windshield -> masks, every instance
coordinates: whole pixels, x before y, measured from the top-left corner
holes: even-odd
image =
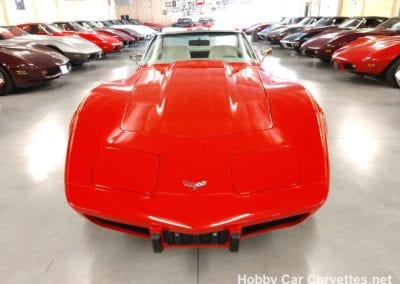
[[[93,31],[91,24],[87,22],[81,22],[80,25],[83,29],[89,31]]]
[[[311,23],[311,21],[312,23],[314,19],[312,18],[305,18],[298,23],[300,25],[307,25]]]
[[[135,19],[129,19],[129,22],[132,24],[137,25],[141,25],[142,24],[139,20]]]
[[[362,21],[362,19],[349,19],[345,21],[338,27],[341,29],[347,29],[356,28]]]
[[[80,25],[79,24],[74,22],[71,22],[67,24],[71,27],[73,27],[71,28],[75,31],[84,31],[84,28]]]
[[[400,18],[393,18],[384,22],[377,27],[382,27],[387,29],[398,30],[400,28],[399,24],[400,22]]]
[[[97,28],[98,28],[105,27],[103,26],[98,23],[91,21],[90,22],[86,22],[87,25],[94,29]]]
[[[99,23],[103,24],[104,26],[108,26],[108,27],[113,25],[113,22],[109,21],[103,21]]]
[[[0,39],[10,39],[14,37],[12,33],[10,33],[7,29],[3,28],[0,28]]]
[[[333,20],[332,18],[323,18],[321,19],[314,23],[316,24],[313,24],[317,27],[321,27],[331,25]]]
[[[19,28],[14,26],[9,26],[11,27],[5,27],[13,36],[17,37],[25,35],[28,35],[28,33]]]
[[[45,24],[47,25],[42,24],[41,23],[38,27],[44,31],[49,34],[58,33],[62,33],[62,30],[57,27],[57,26],[50,24]]]
[[[197,32],[195,33],[187,33],[165,34],[156,36],[152,42],[144,58],[143,64],[170,63],[181,60],[222,60],[228,62],[235,62],[252,63],[258,61],[246,38],[241,33],[231,32]]]

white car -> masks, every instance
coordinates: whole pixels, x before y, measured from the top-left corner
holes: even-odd
[[[70,59],[70,63],[73,65],[81,65],[86,62],[93,60],[98,59],[102,57],[102,50],[98,46],[91,42],[87,40],[77,36],[58,36],[38,35],[34,35],[30,34],[19,28],[15,26],[6,26],[1,28],[9,31],[9,37],[4,39],[11,42],[30,42],[39,44],[47,46],[57,51],[65,56]]]

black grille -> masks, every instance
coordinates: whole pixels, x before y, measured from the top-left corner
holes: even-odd
[[[149,230],[148,228],[141,227],[127,224],[121,223],[103,219],[101,218],[89,216],[89,218],[94,220],[105,225],[107,225],[118,228],[134,232],[135,233],[143,234],[146,235],[150,235]]]
[[[244,227],[242,230],[242,234],[245,235],[264,230],[272,228],[277,226],[294,223],[297,222],[306,217],[306,214],[301,214],[303,215],[298,215],[290,217],[269,222],[262,223],[250,226]]]
[[[60,67],[56,66],[56,67],[49,68],[45,71],[47,71],[46,75],[49,76],[54,76],[60,74],[61,74]]]
[[[345,69],[350,70],[354,70],[355,68],[356,67],[352,64],[348,63],[344,63],[344,65]]]
[[[196,235],[184,234],[167,231],[162,232],[164,242],[170,245],[190,245],[213,244],[226,244],[229,240],[229,232],[226,230],[222,231],[211,233]]]

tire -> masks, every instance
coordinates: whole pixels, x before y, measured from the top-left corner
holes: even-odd
[[[400,72],[400,58],[398,58],[391,63],[391,64],[386,70],[384,74],[385,81],[390,85],[397,88],[400,87],[400,80],[396,79],[395,75],[399,70]]]
[[[11,78],[7,71],[0,65],[0,81],[4,81],[4,85],[1,89],[0,87],[0,95],[6,95],[11,91],[13,87],[13,83]]]

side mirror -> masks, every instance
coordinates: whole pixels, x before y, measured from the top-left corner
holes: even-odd
[[[131,56],[130,54],[130,59],[134,60],[138,66],[140,64],[143,58],[143,55],[141,54],[132,54]]]
[[[260,53],[263,57],[268,56],[272,54],[272,48],[270,48],[266,47],[268,48],[263,48],[260,52]]]
[[[267,48],[263,48],[260,52],[261,57],[262,55],[262,62],[264,62],[265,58],[270,55],[272,54],[272,48],[271,48],[265,47]]]
[[[143,58],[143,54],[135,53],[133,54],[132,54],[128,57],[132,60],[135,61],[137,65],[140,65],[141,61],[142,63]]]

